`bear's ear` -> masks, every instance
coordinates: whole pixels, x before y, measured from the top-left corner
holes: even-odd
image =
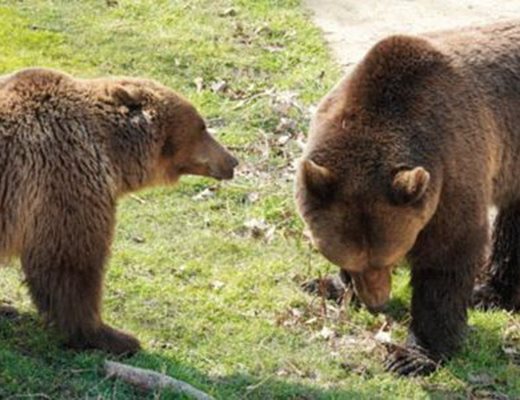
[[[430,179],[430,175],[428,171],[422,167],[419,166],[412,169],[402,169],[395,174],[392,184],[393,193],[395,198],[399,203],[404,204],[412,203],[420,199],[426,191],[428,187]]]
[[[142,107],[145,100],[144,95],[142,91],[135,87],[129,86],[124,86],[120,84],[115,84],[110,90],[110,94],[113,99],[120,105],[124,105],[131,109]]]
[[[102,91],[99,95],[99,99],[104,102],[118,107],[123,106],[131,110],[137,110],[145,108],[147,101],[147,92],[143,89],[131,83],[127,84],[119,82],[110,82],[109,84],[105,85]]]
[[[337,179],[334,173],[327,168],[319,165],[310,159],[305,159],[301,161],[301,167],[304,180],[308,189],[321,197],[325,197],[332,192]]]

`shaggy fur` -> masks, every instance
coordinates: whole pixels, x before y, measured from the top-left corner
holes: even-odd
[[[520,311],[520,204],[515,203],[501,210],[497,216],[494,224],[492,253],[488,265],[486,272],[488,276],[488,281],[477,288],[474,294],[474,302],[476,307],[485,309],[494,308],[503,308],[510,311]]]
[[[133,337],[106,326],[101,319],[102,280],[114,230],[116,201],[122,194],[155,184],[174,183],[181,174],[196,174],[231,179],[236,160],[207,133],[202,119],[191,104],[170,90],[153,81],[134,79],[112,79],[80,80],[56,71],[41,69],[28,69],[0,78],[0,256],[19,256],[32,298],[40,313],[63,334],[69,345],[78,348],[97,348],[119,354],[137,351],[140,344]]]
[[[512,22],[421,36],[392,36],[375,45],[352,73],[336,86],[322,101],[312,123],[309,141],[298,173],[296,197],[300,212],[312,232],[316,245],[324,255],[351,275],[358,295],[371,309],[380,309],[389,296],[390,266],[403,256],[407,256],[412,268],[412,319],[407,350],[391,354],[386,367],[402,374],[428,373],[434,364],[422,360],[412,348],[419,348],[435,361],[447,359],[460,347],[466,329],[467,309],[471,302],[475,275],[485,256],[488,239],[487,208],[494,204],[501,210],[497,222],[493,260],[496,269],[490,284],[505,307],[517,308],[520,300],[520,259],[518,234],[520,189],[520,112],[520,22]]]

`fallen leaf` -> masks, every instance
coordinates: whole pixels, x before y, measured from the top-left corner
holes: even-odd
[[[216,281],[211,282],[210,287],[213,289],[218,290],[222,289],[225,285],[225,283],[221,281],[218,280],[214,280]]]
[[[194,79],[194,82],[196,86],[196,91],[199,93],[203,90],[204,86],[204,81],[202,77],[198,77]]]
[[[341,361],[340,366],[342,369],[350,374],[352,373],[363,377],[369,377],[372,375],[367,367],[363,365],[359,365],[349,362],[342,362]]]
[[[275,226],[268,224],[265,220],[253,218],[253,219],[248,220],[243,224],[253,238],[264,238],[268,240],[272,240],[275,230]]]
[[[139,236],[135,236],[131,238],[135,243],[139,243],[140,244],[145,242],[145,239],[143,237]]]
[[[260,196],[261,195],[257,192],[250,192],[252,193],[248,193],[246,196],[247,201],[252,204],[257,202],[259,200]]]
[[[231,7],[225,10],[220,13],[219,14],[220,17],[232,17],[237,15],[238,14],[236,9]]]
[[[293,132],[297,129],[297,124],[295,120],[290,118],[284,117],[283,116],[275,129],[276,134],[277,133]]]
[[[283,46],[278,46],[275,45],[271,46],[264,46],[263,48],[267,51],[273,53],[281,52],[285,49],[284,48]]]
[[[499,392],[493,391],[488,389],[474,388],[471,391],[470,395],[468,398],[472,400],[510,400],[510,398],[504,394]]]
[[[254,33],[258,35],[263,34],[270,34],[272,33],[272,29],[267,25],[265,24],[261,26],[256,28],[254,31]]]
[[[468,380],[471,384],[475,385],[484,386],[490,386],[494,384],[495,380],[492,376],[487,373],[483,372],[479,373],[473,374],[470,373],[468,376]]]
[[[382,343],[390,343],[391,341],[391,333],[380,330],[381,331],[378,331],[374,337],[375,340]]]
[[[211,90],[215,93],[222,93],[226,91],[229,87],[226,81],[222,80],[218,80],[220,81],[216,81],[211,84]]]
[[[324,326],[319,333],[319,336],[326,340],[327,340],[334,336],[336,334],[331,329],[325,326]]]
[[[213,188],[206,188],[191,198],[195,201],[204,201],[210,198],[216,197],[215,196],[215,192],[217,191]]]

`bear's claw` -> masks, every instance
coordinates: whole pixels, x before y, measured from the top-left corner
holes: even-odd
[[[301,285],[302,290],[307,293],[318,296],[323,297],[328,300],[332,300],[340,304],[347,288],[338,275],[333,275],[322,278],[318,278],[307,281],[302,284]]]
[[[79,350],[88,349],[96,349],[117,355],[124,356],[129,356],[134,354],[140,350],[141,348],[139,341],[134,337],[128,334],[110,327],[107,325],[103,325],[98,331],[86,337],[82,336],[72,337],[67,343],[68,347]]]
[[[404,347],[397,347],[388,355],[384,363],[384,366],[387,371],[395,373],[399,375],[412,377],[417,376],[423,376],[431,374],[439,367],[439,363],[430,358],[425,350],[417,346],[406,346]]]

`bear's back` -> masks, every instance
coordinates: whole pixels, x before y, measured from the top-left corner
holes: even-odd
[[[91,126],[96,123],[96,118],[92,112],[93,108],[89,102],[88,85],[61,72],[42,68],[32,68],[19,71],[13,74],[0,77],[0,151],[8,145],[13,150],[18,147],[30,152],[30,148],[46,145],[51,152],[53,147],[57,150],[72,140],[89,141],[89,136],[92,132]]]
[[[520,103],[520,19],[486,26],[470,28],[454,31],[441,32],[427,35],[433,41],[434,45],[449,55],[456,66],[466,72],[467,77],[471,79],[481,95],[487,97],[489,106],[496,112],[502,115],[507,111],[516,114]]]

